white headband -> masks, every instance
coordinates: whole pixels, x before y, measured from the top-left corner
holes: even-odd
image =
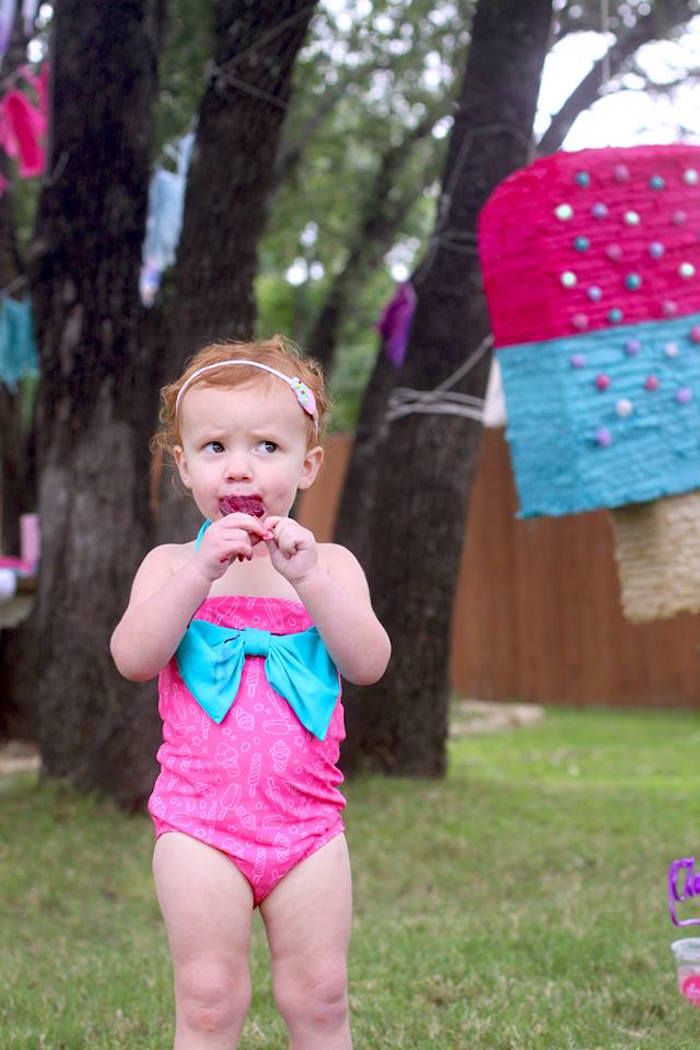
[[[203,374],[212,370],[233,365],[244,365],[263,370],[278,377],[289,386],[303,410],[312,418],[318,430],[318,424],[316,400],[313,391],[298,377],[290,377],[274,368],[261,363],[245,359],[231,359],[204,366],[192,373],[181,387],[175,403],[175,417],[177,415],[181,401],[185,392],[192,383]]]

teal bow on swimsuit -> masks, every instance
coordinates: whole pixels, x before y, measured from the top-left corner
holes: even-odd
[[[270,684],[290,705],[304,727],[322,741],[325,737],[340,692],[338,673],[316,627],[286,635],[274,635],[270,632],[253,628],[235,629],[196,619],[191,621],[176,653],[179,671],[187,687],[200,705],[216,723],[220,723],[235,702],[246,656],[263,656],[265,673]],[[203,535],[212,522],[206,519],[199,531],[194,545],[199,548]]]
[[[265,673],[271,686],[286,699],[303,725],[320,740],[324,740],[339,694],[338,673],[316,627],[286,635],[275,635],[268,631],[252,628],[234,629],[194,618],[190,624],[176,652],[177,664],[184,682],[199,704],[215,722],[220,723],[234,703],[239,688],[245,657],[250,656],[265,657]]]

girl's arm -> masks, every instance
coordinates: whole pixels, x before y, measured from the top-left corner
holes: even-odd
[[[369,685],[379,680],[385,672],[391,653],[391,645],[388,635],[376,616],[371,604],[369,589],[363,570],[350,551],[339,545],[329,544],[323,546],[324,558],[317,565],[315,570],[295,584],[295,589],[318,629],[331,656],[343,677],[356,685]]]
[[[145,681],[155,677],[173,656],[196,609],[207,596],[214,581],[222,576],[234,558],[250,558],[252,554],[252,535],[264,539],[268,534],[258,520],[247,514],[231,514],[212,523],[203,536],[199,549],[168,545],[157,547],[146,556],[134,579],[128,607],[112,635],[110,649],[117,668],[125,678],[136,681]]]
[[[318,629],[329,652],[341,675],[354,684],[369,685],[381,678],[387,666],[391,652],[391,645],[387,634],[373,611],[368,586],[362,569],[350,551],[340,545],[324,544],[322,558],[312,532],[290,518],[269,517],[263,522],[273,535],[267,544],[273,566],[291,583]]]
[[[126,678],[133,681],[145,681],[155,677],[173,656],[193,614],[209,592],[212,582],[201,573],[194,559],[187,560],[175,569],[177,546],[165,545],[154,549],[146,556],[135,577],[128,607],[112,635],[110,649],[118,670]]]

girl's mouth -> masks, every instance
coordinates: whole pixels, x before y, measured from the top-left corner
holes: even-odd
[[[219,508],[220,512],[223,516],[233,513],[245,513],[257,518],[261,518],[265,516],[265,508],[262,499],[258,496],[247,496],[233,495],[222,498],[219,502]]]

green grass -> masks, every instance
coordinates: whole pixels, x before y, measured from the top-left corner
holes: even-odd
[[[355,880],[355,928],[351,954],[351,999],[356,1050],[467,1050],[635,1050],[695,1050],[700,1044],[700,1014],[677,994],[669,945],[675,934],[667,913],[665,883],[667,864],[677,856],[700,854],[700,718],[690,714],[551,710],[540,725],[487,736],[464,737],[451,745],[449,778],[444,782],[365,778],[349,785],[348,829]],[[108,805],[23,776],[0,782],[0,1047],[54,1050],[168,1048],[171,1044],[170,962],[150,879],[151,829],[146,817],[127,817]],[[272,1007],[263,932],[257,922],[253,953],[255,995],[241,1045],[243,1050],[283,1048],[283,1028]]]

